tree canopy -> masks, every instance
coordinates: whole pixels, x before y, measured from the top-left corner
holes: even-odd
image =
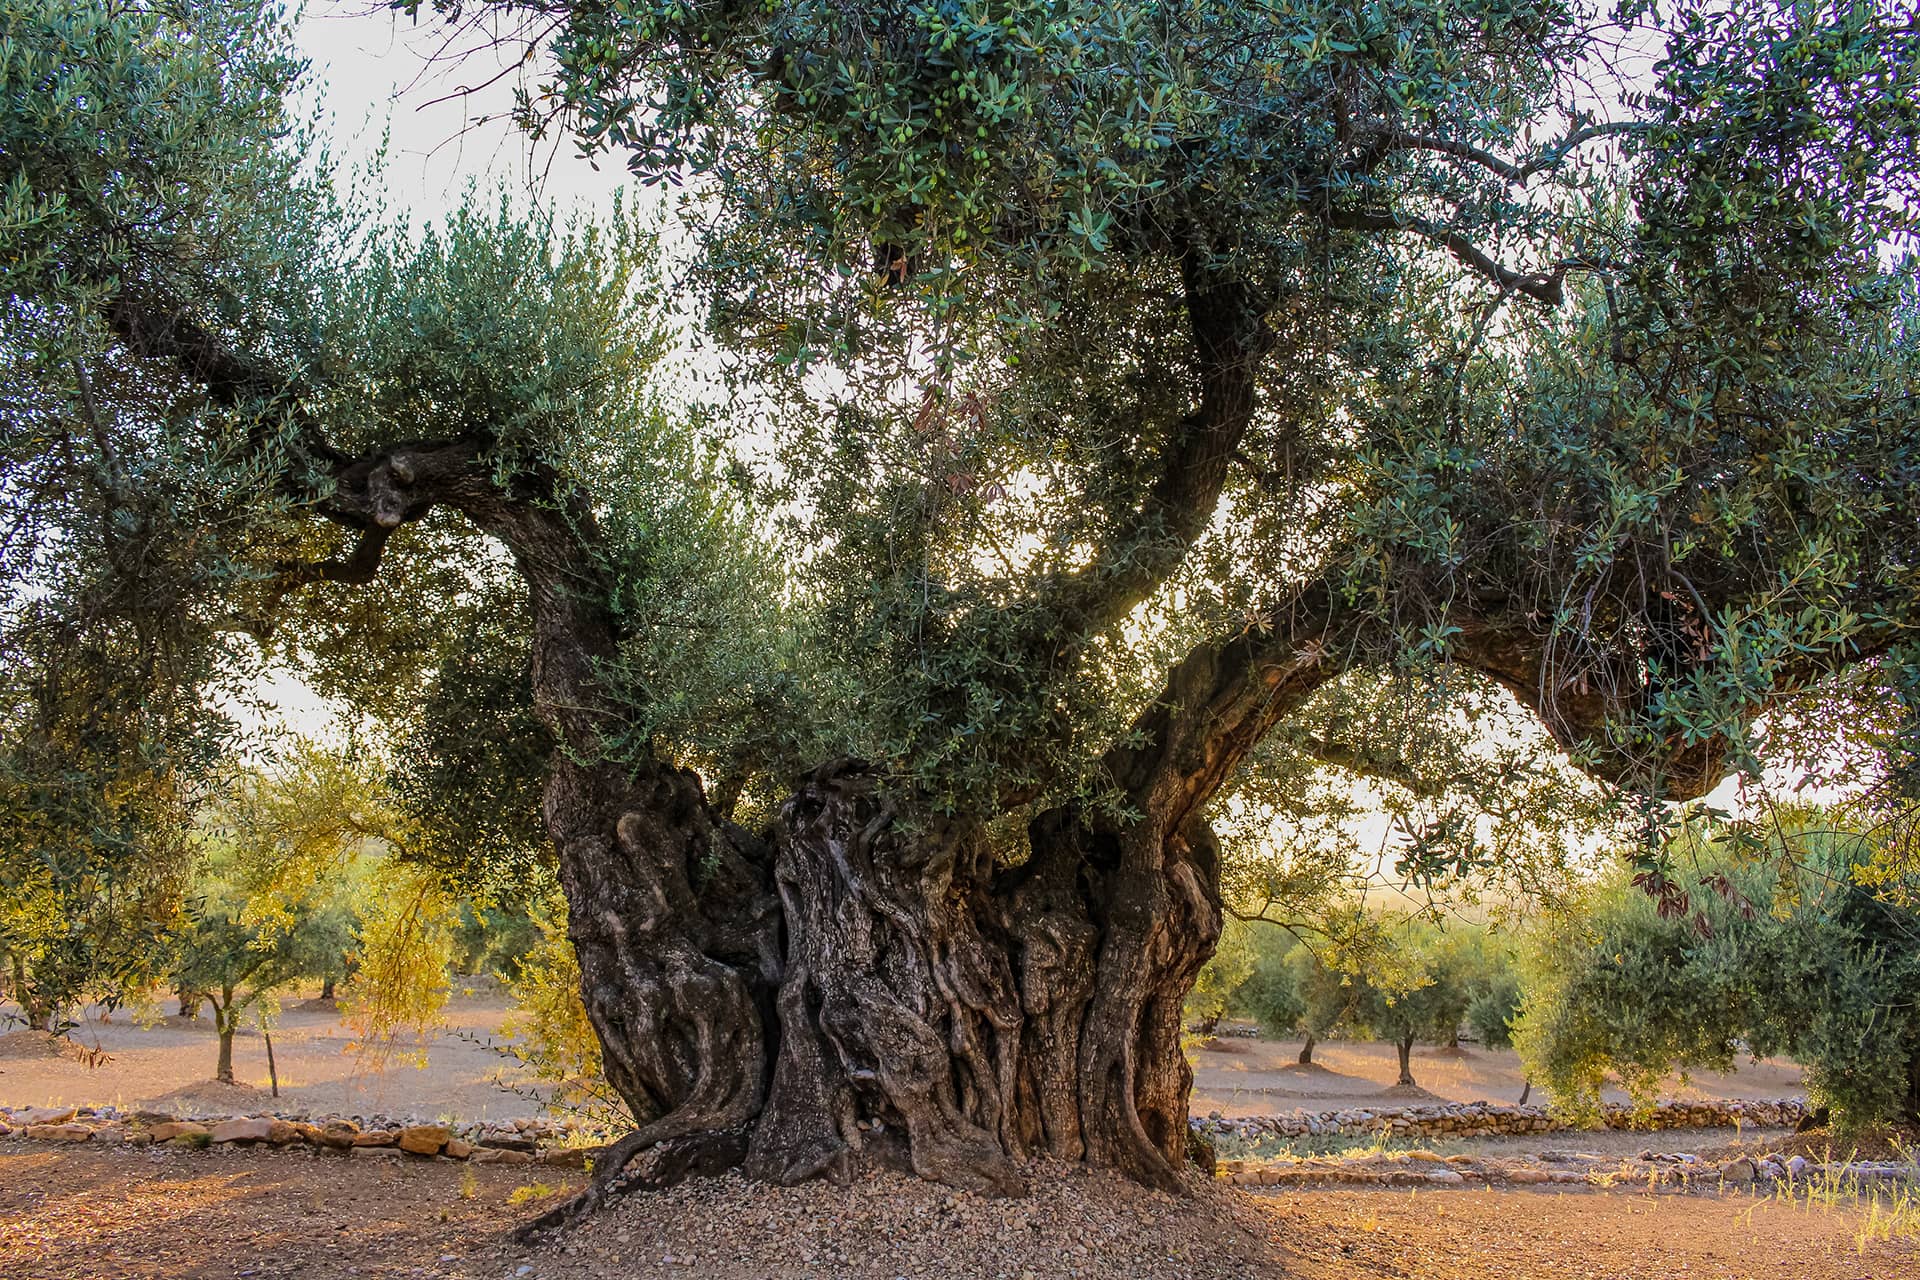
[[[880,1161],[970,1187],[1013,1190],[1023,1152],[1090,1160],[1171,1187],[1186,1147],[1181,1005],[1221,930],[1219,807],[1303,794],[1260,768],[1380,775],[1433,802],[1406,861],[1423,876],[1501,860],[1551,774],[1471,742],[1481,716],[1520,708],[1644,822],[1757,758],[1762,714],[1856,693],[1901,708],[1915,593],[1915,288],[1920,32],[1889,2],[1628,4],[1609,20],[1578,5],[1501,0],[833,3],[439,4],[446,21],[524,30],[553,73],[521,115],[683,189],[680,257],[628,206],[572,222],[478,193],[440,224],[412,227],[340,187],[285,104],[301,73],[281,17],[248,4],[15,4],[0,20],[0,270],[6,278],[0,508],[6,654],[31,656],[80,620],[138,653],[142,706],[199,705],[268,654],[393,731],[418,866],[475,886],[556,870],[603,1070],[640,1125],[608,1168],[645,1149],[660,1174],[725,1163],[783,1182]],[[1649,52],[1645,77],[1593,88],[1621,46]],[[1455,748],[1395,749],[1395,714]]]

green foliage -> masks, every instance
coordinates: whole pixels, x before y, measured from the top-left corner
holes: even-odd
[[[1920,1116],[1920,1020],[1912,1016],[1906,996],[1920,972],[1920,917],[1880,887],[1862,884],[1861,869],[1875,863],[1875,843],[1812,812],[1786,813],[1757,857],[1722,827],[1692,827],[1681,838],[1698,872],[1693,884],[1628,882],[1623,873],[1596,890],[1585,910],[1546,929],[1531,957],[1517,1044],[1531,1071],[1571,1110],[1591,1109],[1611,1072],[1644,1104],[1670,1071],[1692,1067],[1731,1068],[1738,1051],[1789,1054],[1805,1066],[1810,1096],[1833,1107],[1840,1123],[1852,1127]]]
[[[1308,1004],[1303,988],[1303,965],[1311,962],[1311,954],[1275,929],[1256,927],[1257,950],[1255,962],[1249,975],[1233,994],[1230,1007],[1253,1018],[1264,1035],[1275,1038],[1292,1036],[1307,1016]]]
[[[221,743],[231,726],[217,717],[193,724],[151,668],[141,668],[136,633],[110,624],[76,629],[42,617],[46,631],[12,651],[20,661],[0,676],[0,865],[0,979],[34,1025],[50,1029],[77,1003],[92,998],[111,1006],[140,997],[163,961],[162,941],[191,855],[187,831],[192,810],[214,777]]]
[[[1465,1018],[1479,1043],[1490,1049],[1513,1048],[1513,1028],[1522,1005],[1522,991],[1519,975],[1511,959],[1503,952],[1494,952],[1487,968],[1474,985],[1471,999],[1466,1009]]]
[[[169,939],[172,962],[168,985],[183,994],[203,998],[210,1005],[221,1044],[217,1078],[232,1080],[232,1039],[250,1012],[266,1027],[277,1012],[277,996],[297,982],[338,973],[350,939],[354,911],[345,899],[346,887],[336,875],[292,889],[286,879],[262,877],[263,851],[244,828],[206,837],[197,870]]]
[[[899,770],[944,810],[1089,784],[1088,743],[1105,744],[1143,692],[1136,675],[1323,575],[1382,624],[1367,646],[1394,670],[1455,660],[1488,624],[1554,634],[1549,672],[1486,666],[1551,719],[1564,747],[1656,791],[1673,756],[1725,735],[1750,765],[1745,733],[1768,694],[1883,641],[1905,615],[1912,531],[1889,515],[1913,507],[1913,270],[1906,260],[1920,179],[1914,32],[1891,3],[1627,5],[1618,18],[1666,55],[1611,121],[1594,120],[1587,77],[1621,32],[1580,6],[1406,0],[1365,6],[1201,0],[1164,7],[1105,3],[692,5],[656,2],[542,8],[530,38],[552,37],[553,78],[521,104],[530,128],[570,127],[586,150],[620,153],[643,180],[699,180],[688,202],[699,300],[737,396],[728,408],[778,440],[765,492],[783,504],[805,595],[821,605],[819,687],[835,749]],[[1255,412],[1219,501],[1178,509],[1182,433],[1215,365],[1203,331],[1238,299],[1263,336]],[[1423,842],[1484,858],[1457,815]],[[1148,625],[1122,632],[1104,604],[1138,597]],[[531,12],[504,0],[483,9],[534,23]]]
[[[1214,955],[1202,969],[1183,1006],[1183,1020],[1202,1034],[1211,1034],[1219,1021],[1235,1004],[1239,994],[1255,973],[1262,952],[1253,935],[1253,927],[1230,917],[1224,924]]]
[[[527,954],[509,984],[515,1006],[503,1028],[510,1041],[506,1051],[549,1088],[548,1104],[558,1109],[576,1111],[597,1122],[624,1128],[633,1121],[619,1095],[608,1086],[602,1072],[600,1046],[582,1002],[578,961],[560,918],[561,904],[551,899],[531,915],[541,939]]]

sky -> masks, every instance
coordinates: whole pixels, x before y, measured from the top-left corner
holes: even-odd
[[[566,142],[534,144],[503,117],[513,104],[513,88],[528,79],[527,71],[511,68],[512,53],[485,48],[483,37],[469,34],[450,46],[445,31],[424,14],[419,20],[343,0],[316,0],[300,21],[299,42],[311,62],[311,88],[329,123],[335,151],[350,169],[375,155],[384,133],[390,137],[383,187],[392,204],[426,219],[455,207],[468,183],[503,184],[566,208],[605,208],[626,175],[617,161],[593,167]],[[506,69],[507,76],[490,86],[463,93],[492,79]]]

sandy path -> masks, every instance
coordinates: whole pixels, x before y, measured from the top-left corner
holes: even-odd
[[[1369,1102],[1407,1102],[1409,1092],[1392,1087],[1398,1073],[1397,1053],[1391,1045],[1368,1042],[1326,1041],[1316,1046],[1313,1065],[1302,1067],[1295,1062],[1302,1043],[1227,1037],[1194,1052],[1195,1086],[1191,1111],[1200,1116],[1216,1110],[1228,1116],[1329,1109]],[[1508,1103],[1518,1100],[1525,1080],[1517,1056],[1511,1051],[1464,1047],[1458,1050],[1417,1048],[1411,1070],[1423,1095],[1461,1102],[1481,1100]],[[1697,1073],[1689,1081],[1670,1080],[1664,1096],[1681,1099],[1786,1097],[1804,1092],[1800,1068],[1781,1059],[1744,1064],[1735,1073]],[[1624,1092],[1610,1090],[1609,1099],[1624,1100]],[[1531,1101],[1546,1101],[1537,1089]]]
[[[409,1042],[383,1064],[349,1052],[351,1038],[334,1011],[288,1001],[272,1034],[281,1091],[279,1101],[271,1099],[265,1043],[257,1030],[244,1031],[236,1040],[234,1066],[241,1088],[227,1089],[211,1083],[218,1042],[209,1017],[191,1021],[172,1016],[142,1027],[122,1011],[105,1024],[90,1016],[70,1037],[78,1045],[107,1054],[106,1062],[93,1067],[71,1055],[55,1055],[20,1032],[0,1038],[0,1101],[10,1105],[109,1104],[126,1108],[149,1106],[167,1110],[300,1112],[489,1119],[538,1114],[538,1104],[501,1086],[529,1083],[516,1064],[478,1042],[497,1037],[506,1004],[496,995],[455,993],[446,1010],[447,1027],[420,1042]],[[425,1054],[425,1068],[413,1065],[407,1057]]]
[[[230,1091],[210,1083],[217,1045],[210,1021],[170,1018],[142,1027],[121,1012],[105,1024],[92,1017],[73,1033],[73,1041],[108,1055],[97,1068],[46,1051],[21,1035],[0,1036],[0,1103],[11,1105],[100,1104],[168,1109],[410,1115],[424,1118],[495,1119],[537,1114],[536,1102],[503,1086],[530,1087],[525,1072],[481,1042],[496,1037],[507,1007],[499,996],[482,990],[452,997],[444,1029],[407,1049],[426,1057],[424,1070],[397,1056],[382,1065],[349,1053],[350,1036],[333,1012],[288,1001],[273,1037],[282,1099],[269,1099],[265,1044],[257,1031],[244,1032],[236,1044],[236,1072],[245,1088]],[[1456,1101],[1515,1101],[1523,1084],[1518,1058],[1510,1051],[1418,1049],[1413,1071],[1422,1089],[1411,1094],[1391,1087],[1398,1067],[1392,1046],[1363,1042],[1322,1042],[1310,1067],[1296,1065],[1299,1043],[1230,1037],[1195,1052],[1194,1114],[1248,1115],[1435,1097]],[[1802,1092],[1801,1072],[1791,1063],[1765,1060],[1730,1074],[1702,1073],[1688,1082],[1669,1082],[1672,1097],[1780,1097]]]

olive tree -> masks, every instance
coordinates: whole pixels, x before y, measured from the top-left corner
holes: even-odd
[[[1451,673],[1512,697],[1579,766],[1644,798],[1690,796],[1752,757],[1747,728],[1767,701],[1882,649],[1911,610],[1912,273],[1883,261],[1915,206],[1914,33],[1891,4],[1685,6],[1658,19],[1664,68],[1605,122],[1579,94],[1605,34],[1577,8],[1535,3],[835,5],[445,5],[451,21],[518,15],[551,34],[552,80],[523,113],[687,189],[691,252],[680,278],[662,279],[651,231],[622,208],[588,226],[473,203],[436,228],[392,227],[342,207],[283,112],[298,70],[272,20],[226,5],[16,4],[5,17],[7,346],[23,355],[6,427],[54,540],[67,473],[163,456],[207,483],[201,572],[170,599],[129,606],[242,628],[446,745],[451,681],[433,623],[495,611],[525,655],[524,678],[488,685],[502,713],[475,720],[523,761],[544,745],[541,808],[604,1073],[640,1125],[602,1164],[613,1175],[644,1149],[651,1179],[733,1164],[780,1183],[892,1164],[968,1189],[1017,1191],[1020,1156],[1041,1152],[1180,1186],[1190,1074],[1179,1051],[1183,1001],[1221,930],[1220,859],[1209,811],[1263,740],[1340,679]],[[665,403],[671,295],[726,377],[718,404]],[[80,383],[97,368],[117,374],[96,415]]]

